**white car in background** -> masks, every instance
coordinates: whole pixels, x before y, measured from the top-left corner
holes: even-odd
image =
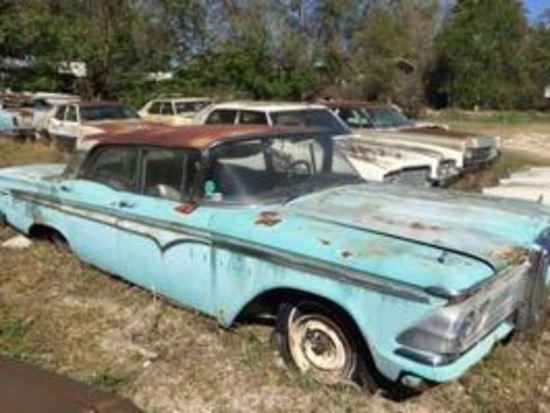
[[[117,133],[128,132],[146,127],[148,123],[141,118],[133,107],[124,103],[107,101],[81,101],[57,106],[54,114],[50,117],[47,127],[47,135],[58,147],[71,151],[75,149],[88,149],[82,146],[85,138],[92,135],[106,132]]]
[[[195,115],[201,110],[212,103],[212,99],[205,97],[188,97],[184,98],[180,97],[178,98],[160,98],[152,100],[146,103],[138,112],[142,118],[148,121],[176,126],[188,124],[192,123]]]
[[[196,123],[203,124],[238,124],[249,125],[253,124],[299,126],[327,129],[335,136],[345,154],[364,179],[370,180],[396,182],[413,185],[429,185],[439,180],[444,160],[440,154],[427,151],[419,151],[406,148],[383,144],[372,144],[351,133],[350,129],[333,112],[323,105],[302,103],[270,102],[238,101],[213,104],[200,111],[195,118]]]
[[[332,109],[352,130],[364,136],[377,142],[397,143],[411,147],[429,148],[433,150],[439,150],[447,158],[454,159],[457,168],[461,170],[474,168],[492,164],[500,155],[500,137],[481,135],[473,133],[451,130],[445,125],[439,125],[428,122],[415,121],[408,119],[396,105],[357,101],[327,101],[322,103]]]

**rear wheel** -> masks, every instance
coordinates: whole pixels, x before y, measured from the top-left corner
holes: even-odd
[[[320,304],[309,301],[302,301],[295,304],[282,304],[278,311],[276,328],[273,335],[273,341],[284,360],[290,365],[296,368],[301,373],[310,374],[317,380],[326,384],[353,383],[368,391],[374,391],[376,387],[374,381],[367,368],[361,347],[353,335],[349,324],[334,311]]]

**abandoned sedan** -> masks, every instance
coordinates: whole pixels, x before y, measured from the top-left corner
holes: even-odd
[[[328,133],[301,128],[214,126],[161,127],[102,137],[80,164],[65,171],[61,165],[16,167],[0,170],[0,217],[18,231],[64,240],[73,252],[87,262],[215,318],[225,327],[244,317],[273,316],[275,328],[272,341],[288,363],[324,382],[353,381],[371,390],[379,376],[414,389],[457,378],[515,330],[528,328],[538,322],[544,303],[544,278],[546,273],[549,217],[541,205],[519,201],[508,201],[401,186],[362,182]]]

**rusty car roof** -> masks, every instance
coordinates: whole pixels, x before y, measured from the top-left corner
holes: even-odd
[[[215,143],[253,135],[273,135],[283,133],[300,133],[318,131],[317,129],[302,127],[283,127],[260,125],[202,125],[164,126],[154,125],[130,132],[118,133],[109,133],[93,135],[86,139],[97,140],[100,145],[113,144],[138,145],[176,147],[195,149],[205,149]]]

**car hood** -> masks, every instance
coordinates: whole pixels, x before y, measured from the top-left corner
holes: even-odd
[[[219,208],[212,221],[213,228],[220,237],[236,240],[244,247],[260,248],[261,254],[290,261],[292,265],[321,266],[335,277],[340,270],[353,272],[366,280],[372,277],[401,286],[411,286],[426,292],[446,296],[464,293],[493,278],[501,270],[524,261],[527,250],[550,225],[550,212],[544,206],[524,201],[502,200],[459,193],[374,183],[366,183],[339,187],[305,195],[285,203],[243,207],[238,214],[233,208]]]
[[[342,151],[354,165],[358,162],[369,164],[369,166],[378,170],[384,174],[401,170],[404,168],[422,167],[431,168],[431,164],[439,162],[439,157],[435,154],[419,152],[404,147],[400,148],[394,146],[372,143],[365,140],[359,137],[350,137],[338,139],[339,146]]]
[[[441,138],[436,135],[412,133],[395,129],[378,130],[368,129],[357,129],[353,131],[359,134],[365,138],[372,141],[413,147],[418,146],[426,149],[435,150],[439,148],[446,148],[450,150],[455,151],[462,157],[466,145],[464,141],[451,138]]]
[[[498,251],[504,247],[530,247],[535,239],[550,223],[550,211],[534,203],[492,199],[481,196],[448,191],[411,188],[395,185],[366,184],[342,187],[303,197],[291,203],[289,207],[293,212],[313,218],[405,239],[450,250],[459,251],[489,262],[496,268],[502,268],[507,262],[506,257],[499,256]]]
[[[525,250],[532,247],[535,241],[550,225],[550,214],[548,209],[535,203],[495,199],[466,194],[371,183],[341,187],[301,197],[289,203],[282,209],[281,214],[298,217],[305,227],[318,229],[317,238],[330,240],[332,247],[339,245],[341,261],[372,274],[380,274],[384,277],[421,286],[425,288],[442,286],[449,291],[464,291],[485,281],[507,266],[516,264],[525,257]]]
[[[489,146],[496,147],[500,145],[499,139],[493,136],[481,135],[469,132],[450,130],[435,126],[421,126],[419,127],[407,127],[399,129],[402,133],[418,136],[422,139],[426,139],[429,137],[435,137],[439,139],[452,140],[460,142],[469,147],[485,147]]]

